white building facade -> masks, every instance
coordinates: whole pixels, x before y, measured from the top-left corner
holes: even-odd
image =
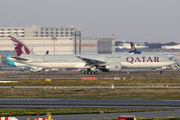
[[[3,51],[13,51],[14,47],[9,37],[8,37],[10,33],[13,33],[17,35],[23,42],[29,46],[29,48],[33,50],[35,54],[45,54],[46,51],[49,50],[49,54],[79,54],[81,50],[81,54],[111,54],[115,52],[115,37],[82,37],[80,36],[81,30],[79,26],[59,27],[43,27],[39,25],[33,25],[30,27],[14,27],[12,28],[8,27],[4,28],[0,28],[0,50]],[[75,38],[75,34],[76,32],[76,36]],[[80,43],[78,42],[81,41]]]

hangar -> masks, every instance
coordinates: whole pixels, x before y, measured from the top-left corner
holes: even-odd
[[[13,51],[14,47],[9,37],[8,38],[9,33],[14,33],[37,54],[44,54],[48,49],[50,54],[101,54],[111,54],[115,52],[115,38],[114,36],[106,37],[89,37],[81,36],[81,29],[79,26],[59,27],[43,27],[39,25],[33,25],[30,27],[18,27],[12,28],[8,27],[4,28],[0,28],[0,50],[3,51],[8,50]]]

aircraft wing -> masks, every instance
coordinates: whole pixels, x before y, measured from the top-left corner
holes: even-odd
[[[99,60],[89,58],[78,56],[76,57],[79,58],[88,64],[85,65],[94,65],[92,66],[96,65],[100,66],[106,64],[107,62]]]

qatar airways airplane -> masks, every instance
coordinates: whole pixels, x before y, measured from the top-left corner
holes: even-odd
[[[121,71],[121,69],[126,68],[143,68],[162,67],[167,66],[175,63],[175,61],[168,57],[164,55],[152,54],[76,54],[56,55],[36,55],[28,46],[24,44],[24,42],[20,40],[17,36],[11,33],[10,38],[12,41],[18,57],[12,57],[8,60],[12,61],[39,67],[46,68],[72,68],[85,69],[87,70],[83,73],[86,74],[98,74],[97,68],[98,69],[104,72],[115,71]]]

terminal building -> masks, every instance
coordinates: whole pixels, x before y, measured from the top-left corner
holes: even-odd
[[[81,35],[81,30],[80,26],[59,27],[43,27],[40,25],[32,25],[29,27],[0,27],[0,56],[5,57],[5,52],[10,52],[10,55],[14,55],[15,52],[14,47],[11,40],[10,39],[9,34],[12,33],[16,34],[29,48],[33,50],[35,54],[44,54],[48,50],[50,55],[51,54],[114,54],[115,52],[115,38],[114,36],[106,37],[96,37],[88,36],[90,37],[82,36]],[[1,64],[1,66],[8,66],[5,60],[4,61],[5,58],[2,59],[4,60],[0,60]]]

